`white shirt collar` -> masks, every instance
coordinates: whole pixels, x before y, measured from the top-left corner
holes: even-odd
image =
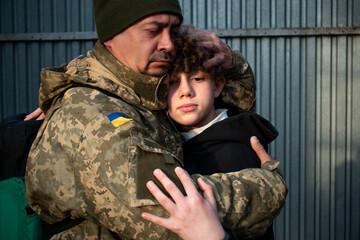
[[[189,140],[202,132],[214,124],[228,118],[227,111],[227,109],[217,109],[215,112],[217,116],[216,118],[215,118],[210,122],[203,126],[199,128],[193,129],[187,132],[180,132],[180,133],[182,137],[182,141],[184,142]]]

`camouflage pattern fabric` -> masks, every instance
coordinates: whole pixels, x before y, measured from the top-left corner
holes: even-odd
[[[54,223],[67,218],[83,218],[87,220],[72,228],[56,235],[51,239],[178,239],[178,236],[170,231],[142,219],[141,212],[146,211],[162,216],[167,216],[166,211],[152,198],[145,185],[148,180],[155,180],[152,173],[155,168],[160,168],[175,182],[180,186],[173,169],[178,166],[183,166],[180,136],[164,110],[166,102],[167,77],[157,78],[136,73],[120,63],[111,55],[103,45],[97,43],[93,50],[88,53],[86,57],[79,57],[61,67],[43,70],[40,94],[40,105],[46,117],[29,154],[25,179],[27,200],[32,208],[48,223]],[[267,163],[266,169],[247,169],[240,172],[204,176],[205,181],[213,186],[218,205],[219,217],[224,226],[238,231],[245,236],[253,236],[263,233],[278,214],[284,203],[287,191],[286,185],[277,170],[278,162]],[[193,175],[194,181],[200,175]],[[237,79],[241,82],[241,73]],[[232,71],[236,70],[237,66],[233,66]]]
[[[234,63],[232,67],[223,72],[226,80],[226,83],[218,99],[216,99],[217,103],[222,102],[226,105],[232,107],[236,107],[244,110],[251,111],[255,111],[256,90],[256,86],[254,80],[254,76],[251,68],[246,60],[239,51],[234,51],[233,54]]]

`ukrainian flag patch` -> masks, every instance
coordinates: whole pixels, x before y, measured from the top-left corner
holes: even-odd
[[[109,119],[113,126],[118,127],[134,119],[126,118],[125,114],[117,112],[114,113],[110,113],[112,114],[107,115],[108,119]]]

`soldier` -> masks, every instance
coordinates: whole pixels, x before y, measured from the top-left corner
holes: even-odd
[[[144,220],[140,215],[145,211],[161,216],[166,216],[166,210],[160,206],[147,189],[145,184],[150,180],[157,182],[151,173],[158,167],[180,187],[180,183],[174,172],[175,167],[183,166],[181,142],[180,137],[165,111],[169,69],[175,56],[174,40],[183,19],[179,3],[175,0],[117,0],[110,1],[94,0],[94,14],[99,40],[86,57],[81,56],[60,67],[46,69],[41,71],[40,106],[46,117],[30,150],[25,179],[27,199],[31,207],[47,222],[51,224],[67,219],[83,219],[71,228],[54,232],[53,238],[84,239],[178,239],[177,235],[166,229]],[[255,231],[265,231],[284,203],[287,190],[285,183],[276,171],[277,163],[272,161],[266,169],[215,175],[204,177],[213,188],[217,204],[219,218],[224,227],[239,230],[250,237]],[[242,87],[244,108],[252,108],[254,100],[255,88],[251,69],[239,53],[231,51],[217,36],[197,31],[204,41],[203,45],[213,49],[215,57],[206,64],[222,66],[228,83],[228,94],[224,101],[231,99],[231,87]],[[194,181],[200,175],[193,175]]]

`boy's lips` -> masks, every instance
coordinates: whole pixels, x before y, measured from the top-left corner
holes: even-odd
[[[197,105],[198,104],[188,103],[186,104],[184,104],[178,107],[178,109],[184,112],[190,112],[196,109]]]

